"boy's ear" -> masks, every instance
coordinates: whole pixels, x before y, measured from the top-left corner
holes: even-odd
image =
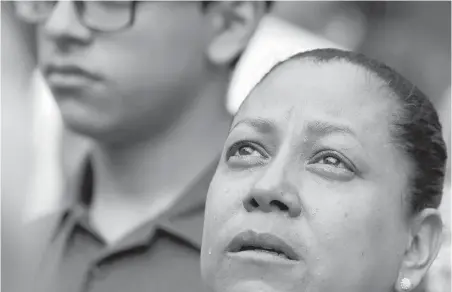
[[[213,29],[213,36],[208,44],[206,54],[209,61],[213,64],[220,66],[227,66],[234,62],[243,52],[254,33],[265,12],[265,2],[261,1],[223,1],[212,3],[207,12],[209,15],[209,20]]]

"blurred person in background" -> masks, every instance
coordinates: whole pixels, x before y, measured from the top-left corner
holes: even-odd
[[[43,2],[16,2],[16,9],[21,18],[38,25],[38,46],[40,66],[59,108],[66,127],[90,139],[94,146],[80,175],[79,187],[75,192],[75,203],[57,213],[29,225],[30,247],[25,251],[36,263],[35,283],[30,287],[35,291],[201,291],[199,256],[205,198],[208,186],[231,121],[224,102],[231,72],[271,2],[233,2],[47,1]]]

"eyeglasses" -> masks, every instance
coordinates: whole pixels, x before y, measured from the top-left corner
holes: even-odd
[[[129,27],[133,24],[135,15],[135,8],[137,1],[72,1],[80,21],[86,27],[96,31],[109,32],[118,31]],[[59,1],[16,1],[15,4],[17,15],[26,22],[33,24],[43,23],[50,17]]]

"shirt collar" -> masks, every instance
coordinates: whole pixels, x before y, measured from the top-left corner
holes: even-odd
[[[218,159],[211,163],[207,168],[191,185],[187,190],[187,191],[173,207],[173,208],[169,210],[168,215],[158,222],[161,228],[174,234],[185,240],[197,249],[201,248],[203,226],[204,222],[204,214],[206,198],[210,184],[218,163]]]
[[[166,212],[155,220],[149,221],[139,227],[133,231],[117,244],[114,245],[113,249],[121,249],[142,244],[146,244],[150,241],[157,230],[169,233],[196,249],[200,250],[201,246],[205,203],[210,182],[215,172],[219,160],[217,157],[200,175],[196,177],[176,203]],[[93,171],[91,163],[88,159],[81,175],[78,199],[69,211],[70,221],[78,224],[89,231],[95,236],[100,238],[95,231],[89,226],[88,213],[93,187]]]

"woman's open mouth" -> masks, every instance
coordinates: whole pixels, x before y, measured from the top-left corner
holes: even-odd
[[[265,260],[277,259],[287,261],[298,261],[299,257],[295,252],[293,248],[283,240],[275,235],[268,233],[258,233],[250,230],[237,234],[229,244],[227,250],[227,252],[233,255]]]
[[[290,260],[286,254],[280,250],[275,249],[273,248],[269,248],[261,246],[257,246],[247,245],[246,246],[242,246],[238,252],[243,252],[247,251],[260,252],[271,254],[275,256],[283,257],[284,258]]]

